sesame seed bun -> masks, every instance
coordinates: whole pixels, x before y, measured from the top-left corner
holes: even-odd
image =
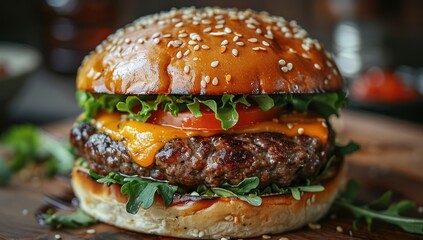
[[[222,197],[210,199],[205,198],[201,199],[192,197],[177,199],[169,206],[165,206],[161,198],[157,196],[152,207],[146,210],[141,208],[136,214],[130,214],[126,212],[125,207],[127,196],[121,194],[119,185],[114,184],[110,186],[97,182],[88,176],[87,170],[79,166],[75,167],[72,174],[72,184],[75,194],[80,201],[80,207],[89,214],[103,222],[133,231],[172,237],[207,239],[214,239],[223,237],[238,238],[254,237],[266,234],[276,234],[301,227],[311,222],[315,222],[326,214],[339,190],[344,184],[344,177],[346,170],[344,165],[334,178],[323,184],[325,190],[321,192],[303,192],[300,200],[295,200],[291,195],[284,195],[264,196],[262,205],[258,207],[253,206],[236,198],[226,198]]]
[[[308,37],[307,32],[294,21],[287,21],[281,17],[276,17],[262,12],[258,13],[250,10],[240,11],[236,9],[207,8],[203,9],[186,8],[143,17],[121,29],[101,43],[84,61],[78,72],[77,81],[77,88],[88,92],[118,94],[202,94],[206,95],[237,94],[315,93],[339,90],[343,87],[342,79],[335,64],[330,55],[324,50],[319,42]]]

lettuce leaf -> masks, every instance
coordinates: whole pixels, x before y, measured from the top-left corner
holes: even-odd
[[[257,105],[262,111],[267,111],[274,107],[281,107],[302,112],[313,110],[318,112],[326,118],[333,114],[337,115],[339,109],[346,106],[347,101],[345,92],[336,92],[317,94],[292,94],[270,95],[265,94],[255,95],[240,95],[226,94],[219,96],[173,95],[131,95],[127,96],[123,95],[97,94],[87,93],[89,92],[78,91],[76,95],[78,101],[85,111],[85,120],[92,119],[98,111],[103,110],[110,112],[116,109],[118,111],[128,113],[130,118],[144,122],[148,120],[152,113],[160,108],[164,111],[170,112],[174,116],[183,111],[188,109],[194,116],[198,118],[202,117],[201,108],[206,107],[215,113],[215,118],[221,122],[222,129],[226,130],[232,127],[238,122],[239,116],[237,110],[238,103],[245,106]]]

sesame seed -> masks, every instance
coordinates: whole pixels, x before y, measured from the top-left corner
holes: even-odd
[[[330,61],[326,61],[326,65],[331,68],[333,67],[332,63]]]
[[[198,61],[200,59],[198,57],[194,57],[193,60],[194,61]]]
[[[216,24],[215,29],[220,29],[224,28],[224,25],[220,24],[218,25],[217,26]]]
[[[304,132],[304,128],[298,128],[298,131],[297,129],[298,134],[302,135]]]
[[[256,29],[256,26],[250,23],[248,23],[247,26],[247,28],[254,29]]]
[[[182,58],[182,52],[180,51],[178,51],[176,55],[177,58],[180,59]]]
[[[220,19],[222,20],[219,20],[215,23],[220,24],[222,25],[225,24],[225,20],[224,19]]]
[[[219,65],[219,61],[216,60],[216,61],[211,62],[211,67],[215,68],[216,67]]]
[[[306,204],[307,206],[311,206],[311,199],[310,198],[306,200]]]
[[[282,59],[281,59],[277,62],[281,65],[285,65],[286,63],[286,61]]]
[[[239,46],[244,46],[244,42],[243,42],[240,41],[235,43]]]
[[[191,40],[187,43],[190,45],[195,45],[198,43],[196,41],[192,40]]]
[[[177,28],[184,26],[183,22],[179,22],[175,24],[175,27],[179,27]]]
[[[293,67],[293,64],[291,63],[287,63],[287,65],[285,66],[287,66],[289,71],[291,71]]]
[[[27,214],[28,216],[29,210],[27,209],[23,209],[22,212],[22,214],[26,216]]]
[[[139,38],[137,41],[137,43],[142,44],[144,43],[144,39],[143,38]]]
[[[284,67],[281,67],[281,70],[286,73],[287,72],[289,71],[287,67],[286,66],[282,66]]]
[[[265,239],[270,239],[272,237],[268,235],[262,235],[262,238]]]
[[[349,230],[349,234],[352,238],[353,235],[352,230]]]
[[[202,231],[201,231],[198,233],[198,237],[201,238],[205,236],[205,233]]]
[[[224,53],[226,51],[227,47],[225,46],[221,46],[220,51],[222,53]]]
[[[219,239],[221,240],[228,240],[228,238],[223,237],[221,238]]]
[[[184,38],[188,36],[188,34],[186,33],[181,33],[177,36],[180,38]]]
[[[229,45],[227,44],[229,43],[228,40],[224,40],[221,42],[221,46]]]
[[[208,27],[202,30],[204,31],[202,32],[206,33],[211,32],[212,28],[210,27]]]
[[[216,86],[218,83],[218,78],[216,77],[214,77],[212,81],[212,85]]]
[[[321,123],[324,128],[327,128],[327,124],[324,122]]]
[[[298,51],[293,50],[295,49],[290,48],[287,50],[291,53],[296,53]]]
[[[317,50],[321,50],[321,48],[322,48],[320,43],[316,42],[315,45]]]
[[[308,223],[308,227],[313,230],[317,230],[321,229],[321,225],[316,223]]]
[[[183,55],[185,56],[189,55],[191,51],[189,49],[185,51]]]
[[[260,49],[259,47],[253,47],[252,50],[257,51],[261,50]]]
[[[307,54],[303,53],[301,55],[303,58],[310,59],[310,58]]]
[[[227,217],[226,215],[224,219],[227,221],[233,221],[234,217],[231,215],[227,215]]]
[[[314,203],[316,199],[316,195],[314,193],[311,198],[312,203]]]
[[[206,75],[208,76],[205,76],[204,81],[207,83],[211,82],[210,81],[210,76]]]
[[[159,44],[160,43],[160,39],[158,38],[154,38],[153,41],[155,44]]]
[[[232,31],[229,27],[225,27],[224,32],[229,33],[233,32]]]
[[[96,230],[94,229],[87,229],[86,232],[88,234],[95,234],[96,232]]]
[[[418,213],[423,213],[423,206],[419,206],[417,209]]]
[[[292,129],[293,128],[293,124],[291,123],[287,123],[287,125],[288,129]]]
[[[232,49],[232,51],[231,51],[233,56],[236,56],[234,57],[238,56],[238,50],[236,49]]]
[[[223,19],[225,17],[222,15],[216,15],[214,18],[217,20]]]
[[[336,231],[342,233],[343,232],[343,228],[341,226],[337,226],[336,229]]]
[[[61,239],[61,235],[59,234],[55,234],[54,237],[56,240],[60,240]]]
[[[212,22],[210,20],[206,19],[202,19],[201,22],[202,24],[207,25],[211,24]]]
[[[203,80],[201,80],[200,84],[202,88],[205,88],[206,86],[206,82]]]
[[[225,32],[210,32],[210,35],[215,36],[222,36],[228,34]]]
[[[124,41],[126,44],[130,44],[131,43],[131,39],[127,38],[126,37]]]
[[[161,37],[165,38],[170,38],[172,36],[169,32],[169,34],[166,34]]]
[[[286,237],[283,237],[279,238],[279,240],[288,240],[290,239]]]
[[[189,73],[190,69],[190,67],[186,65],[184,68],[184,71],[187,75]]]
[[[249,38],[248,40],[249,42],[256,43],[258,41],[257,38]]]
[[[257,28],[256,31],[257,34],[262,34],[262,30],[259,28]]]
[[[98,80],[101,76],[101,72],[96,72],[93,77],[94,80]]]
[[[211,48],[207,45],[202,45],[201,48],[205,50],[209,49]]]
[[[309,51],[310,49],[309,45],[303,43],[301,46],[302,46],[302,47],[305,51]]]
[[[235,35],[239,37],[243,37],[243,35],[237,32],[234,32]]]
[[[160,36],[162,34],[160,32],[156,32],[152,34],[151,38],[156,38]]]
[[[319,64],[315,63],[314,66],[316,69],[321,70],[321,68]]]
[[[236,42],[238,41],[239,37],[240,36],[234,36],[233,41]]]
[[[228,73],[225,77],[226,82],[229,83],[231,80],[232,76],[229,74]]]
[[[270,45],[267,41],[263,40],[262,43],[264,46],[270,46]]]
[[[267,38],[272,40],[273,39],[273,35],[265,34],[264,36]]]
[[[325,79],[324,82],[324,83],[326,86],[329,82],[329,80]]]

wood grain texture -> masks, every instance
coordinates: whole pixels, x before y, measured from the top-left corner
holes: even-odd
[[[349,165],[348,176],[359,179],[363,188],[359,200],[368,201],[374,199],[386,190],[391,190],[395,191],[394,198],[397,200],[406,198],[417,202],[418,206],[423,206],[423,172],[423,127],[370,115],[352,112],[343,112],[343,118],[334,123],[336,129],[340,132],[343,139],[352,139],[358,142],[363,146],[361,151],[346,159]],[[71,190],[68,177],[57,177],[53,179],[42,179],[29,177],[24,174],[16,174],[10,186],[0,188],[0,239],[54,239],[55,234],[60,234],[63,239],[172,239],[167,238],[134,233],[103,224],[98,224],[92,227],[96,230],[95,234],[86,234],[87,228],[75,230],[64,229],[53,230],[46,226],[40,226],[35,216],[35,211],[45,204],[45,196],[59,196],[68,195]],[[352,225],[353,217],[346,212],[336,211],[336,218],[330,213],[318,223],[322,226],[320,230],[313,230],[307,227],[281,235],[271,236],[271,239],[279,239],[285,237],[292,239],[421,239],[421,236],[405,233],[395,226],[377,222],[370,233],[363,222],[357,231],[353,230]],[[52,132],[58,136],[66,136],[72,122],[66,122],[61,124],[48,126],[47,130]],[[416,210],[413,214],[418,217],[423,218]],[[342,233],[335,230],[338,226],[342,228]]]

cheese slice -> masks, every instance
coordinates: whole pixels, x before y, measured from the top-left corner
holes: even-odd
[[[289,136],[304,135],[319,138],[324,145],[327,141],[328,131],[325,119],[312,115],[301,113],[294,113],[283,115],[278,119],[271,121],[260,122],[241,129],[230,129],[226,131],[202,131],[184,130],[176,128],[141,122],[133,120],[128,120],[126,115],[116,112],[110,113],[102,112],[96,115],[96,125],[100,132],[107,133],[114,141],[122,141],[129,151],[132,157],[137,164],[143,167],[148,167],[154,163],[155,154],[170,140],[176,138],[187,138],[195,136],[200,136],[207,137],[219,134],[232,134],[249,133],[272,132],[281,133]]]

